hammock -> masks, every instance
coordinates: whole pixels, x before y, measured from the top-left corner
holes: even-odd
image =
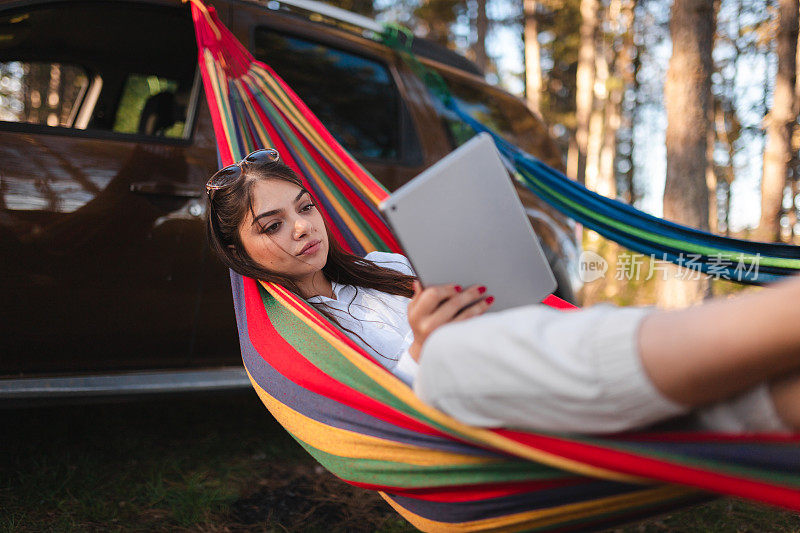
[[[244,365],[258,395],[272,414],[313,457],[334,474],[353,485],[379,491],[385,500],[416,527],[428,531],[517,530],[588,530],[635,519],[709,497],[699,489],[741,496],[800,510],[800,464],[797,445],[800,436],[632,433],[602,438],[481,429],[467,426],[420,402],[409,389],[304,301],[282,287],[230,273]],[[272,146],[303,177],[339,242],[356,253],[400,249],[374,207],[388,193],[342,148],[290,88],[266,65],[255,60],[200,0],[191,0],[202,75],[223,165],[230,164],[257,147]],[[544,302],[559,309],[572,307],[553,296]]]

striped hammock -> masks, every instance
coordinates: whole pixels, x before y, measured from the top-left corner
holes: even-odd
[[[710,497],[706,490],[740,496],[800,510],[800,436],[769,435],[669,434],[632,433],[603,438],[530,433],[469,427],[420,402],[409,388],[392,375],[304,301],[278,285],[261,282],[230,273],[244,364],[255,390],[269,411],[318,462],[343,480],[360,487],[376,490],[407,520],[424,531],[533,530],[588,530],[638,518]],[[355,253],[400,249],[374,207],[388,193],[343,149],[290,88],[266,65],[255,60],[220,22],[213,9],[191,0],[198,44],[200,67],[223,164],[228,165],[257,147],[272,146],[303,177],[339,241]],[[572,306],[553,297],[545,303],[564,309]]]

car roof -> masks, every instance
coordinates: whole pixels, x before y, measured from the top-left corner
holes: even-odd
[[[255,0],[234,0],[241,2],[255,4],[264,7],[273,8],[308,19],[313,15],[312,21],[321,23],[358,33],[365,37],[370,31],[379,34],[383,31],[383,25],[367,17],[314,0],[285,0],[266,2]],[[481,77],[485,75],[476,64],[458,53],[430,40],[415,36],[412,41],[411,50],[416,55],[430,59]]]
[[[305,21],[339,29],[366,38],[373,39],[384,29],[381,24],[367,17],[313,0],[223,0],[229,3],[255,5],[263,9],[270,9],[284,15],[301,18]],[[417,55],[477,76],[483,78],[484,74],[476,64],[458,53],[434,42],[420,37],[414,37],[411,47],[411,52]],[[0,0],[0,8],[30,7],[43,4],[64,2],[69,0]],[[130,0],[135,3],[170,5],[180,5],[182,0]],[[109,1],[107,0],[88,0],[92,1]]]

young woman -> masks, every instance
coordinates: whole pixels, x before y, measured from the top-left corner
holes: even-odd
[[[787,431],[800,426],[800,328],[793,328],[800,288],[800,278],[751,296],[673,312],[604,306],[564,313],[536,304],[478,318],[493,302],[485,287],[436,286],[422,289],[403,255],[373,252],[362,258],[344,252],[331,237],[313,198],[290,168],[280,163],[278,151],[267,149],[254,152],[236,164],[218,171],[208,182],[208,235],[213,249],[228,267],[245,276],[279,283],[304,298],[429,403],[470,424],[558,431],[607,432],[637,428],[694,411],[696,427],[724,431]]]

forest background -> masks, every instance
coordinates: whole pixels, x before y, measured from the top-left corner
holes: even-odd
[[[526,100],[529,107],[539,114],[563,152],[566,173],[594,191],[679,223],[733,237],[795,243],[800,236],[798,176],[800,140],[797,124],[800,89],[796,76],[798,59],[798,0],[399,0],[328,0],[331,4],[384,21],[400,22],[420,35],[464,54],[486,72],[487,80]],[[727,294],[742,289],[728,282],[663,264],[621,248],[590,231],[583,232],[583,248],[600,253],[610,265],[604,278],[584,284],[582,298],[584,305],[607,299],[623,305],[656,303],[666,307],[685,306],[716,294]]]

